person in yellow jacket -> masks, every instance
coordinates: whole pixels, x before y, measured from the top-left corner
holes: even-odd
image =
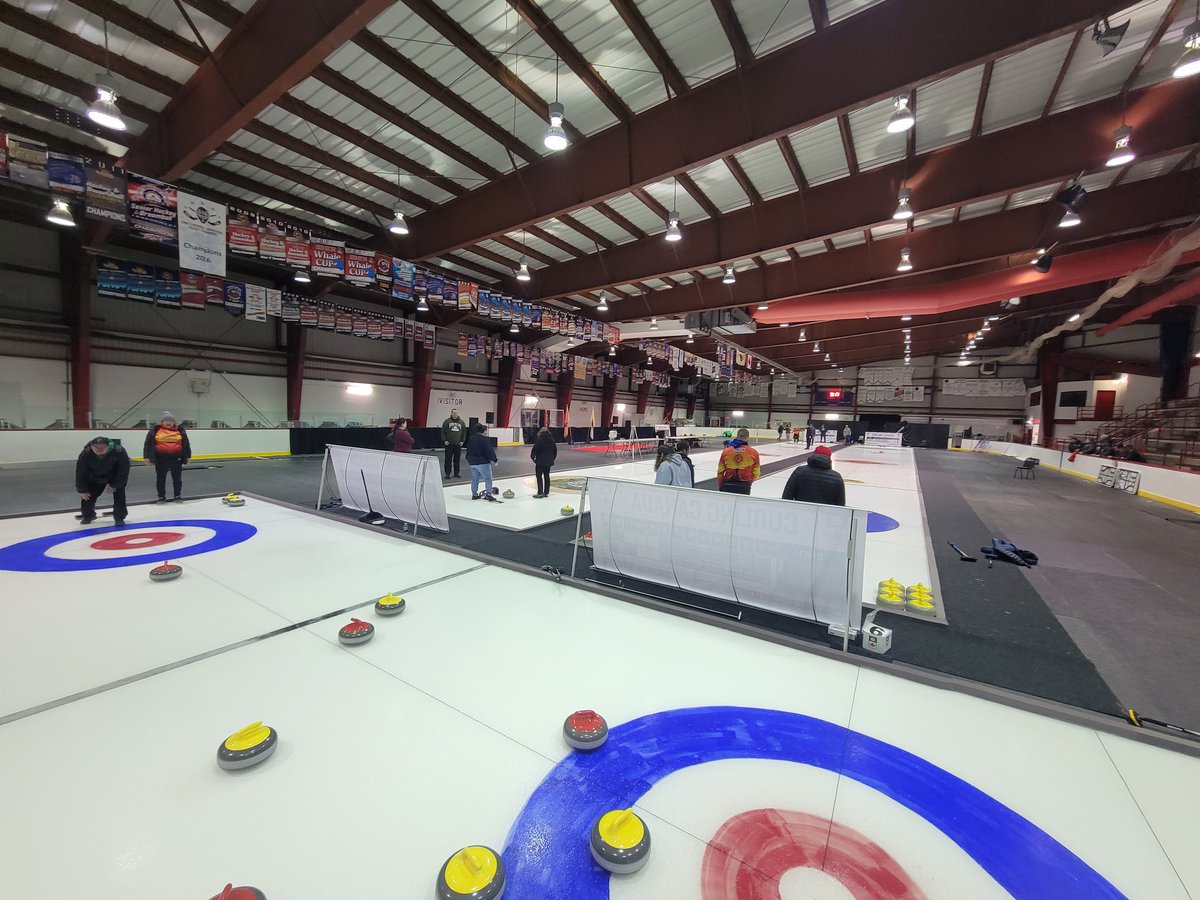
[[[749,431],[744,428],[738,430],[736,437],[728,442],[719,459],[717,469],[718,490],[749,495],[752,483],[761,475],[759,455],[756,450],[748,444]]]

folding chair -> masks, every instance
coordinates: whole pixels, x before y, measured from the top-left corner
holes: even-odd
[[[1023,480],[1028,477],[1033,477],[1036,481],[1036,468],[1039,464],[1040,460],[1031,457],[1026,459],[1014,469],[1014,479],[1020,472],[1020,476]]]

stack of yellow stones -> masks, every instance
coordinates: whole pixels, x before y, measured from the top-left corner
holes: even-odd
[[[876,605],[882,608],[903,608],[920,615],[931,616],[935,614],[935,606],[933,600],[932,589],[919,583],[907,588],[896,580],[890,578],[879,583],[876,601]]]
[[[889,607],[898,608],[903,608],[905,604],[905,586],[891,578],[879,583],[876,605],[885,608]]]

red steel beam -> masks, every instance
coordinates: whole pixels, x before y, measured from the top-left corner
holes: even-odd
[[[1179,113],[1200,103],[1200,83],[1172,80],[1131,95],[1127,108],[1115,97],[928,153],[911,161],[898,161],[849,178],[844,178],[689,225],[685,238],[666,251],[659,237],[629,242],[607,252],[603,265],[592,255],[543,270],[539,295],[551,297],[720,264],[891,221],[897,190],[902,182],[911,187],[915,207],[925,213],[1052,182],[1098,166],[1111,146],[1111,133],[1123,115],[1138,133],[1143,159],[1200,144],[1200,120]]]
[[[755,58],[744,32],[741,26],[731,0],[711,0],[713,8],[727,37],[738,67],[746,67],[753,63]]]
[[[163,111],[159,121],[140,138],[127,163],[136,171],[170,180],[188,172],[289,89],[309,75],[328,57],[391,5],[391,0],[323,0],[306,4],[299,10],[294,0],[259,0],[230,32],[211,58],[203,61],[195,73]]]
[[[1154,299],[1126,313],[1110,324],[1106,325],[1097,332],[1097,336],[1102,336],[1118,328],[1144,320],[1160,310],[1192,301],[1200,292],[1200,275],[1194,274],[1182,283],[1164,292]]]
[[[880,4],[855,15],[852,26],[831,28],[694,89],[686,95],[633,116],[628,123],[576,142],[568,153],[555,154],[419,217],[410,255],[419,259],[473,243],[499,233],[585,207],[687,170],[892,95],[897,85],[918,86],[1059,34],[1073,31],[1123,7],[1117,0],[1012,0],[1003,4],[970,4],[955,0],[928,0],[907,6],[900,17],[890,4]],[[781,85],[823,85],[821,90],[780,90]],[[872,65],[846,67],[846,59],[871,59]],[[522,181],[536,183],[540,190],[526,194]],[[408,0],[409,7],[429,7],[429,0]]]
[[[662,75],[669,90],[680,96],[690,91],[689,85],[644,18],[633,0],[611,0],[614,7],[634,37]]]
[[[1031,248],[1055,215],[1043,206],[1029,206],[962,222],[953,229],[928,229],[801,259],[801,263],[787,262],[741,272],[735,285],[723,285],[718,278],[654,293],[653,315],[663,316],[772,302],[770,309],[753,313],[760,322],[801,322],[815,318],[804,315],[799,304],[793,310],[775,301],[890,281],[905,284],[893,268],[902,246],[910,246],[914,260],[923,270],[932,271],[1013,255],[1023,270],[1034,271],[1028,264]],[[1099,192],[1089,205],[1084,224],[1073,230],[1072,241],[1096,240],[1177,220],[1194,218],[1195,198],[1200,188],[1200,171],[1190,170]]]

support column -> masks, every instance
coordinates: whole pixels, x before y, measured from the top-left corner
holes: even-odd
[[[601,427],[605,429],[605,434],[612,426],[612,422],[615,406],[615,402],[618,383],[618,379],[611,375],[606,375],[603,380],[602,393]]]
[[[773,394],[774,380],[768,383],[767,398],[767,426],[768,428],[772,426],[773,405]]]
[[[570,427],[569,410],[575,384],[575,373],[573,367],[558,374],[556,385],[556,396],[558,408],[564,413],[564,427]]]
[[[435,351],[427,349],[422,346],[415,346],[414,351],[413,376],[413,420],[417,427],[430,427],[428,419],[434,367]]]
[[[1042,347],[1039,354],[1039,365],[1042,396],[1041,405],[1041,446],[1050,447],[1055,431],[1055,417],[1057,405],[1060,365],[1061,340],[1052,348],[1049,341]]]
[[[636,411],[639,416],[643,416],[647,412],[651,386],[651,382],[647,381],[643,381],[638,385]]]
[[[301,417],[304,373],[306,357],[307,330],[298,323],[289,322],[285,325],[286,357],[286,398],[287,420],[292,421],[299,421]]]
[[[1187,398],[1193,350],[1192,343],[1195,326],[1195,307],[1179,306],[1166,311],[1159,327],[1159,348],[1162,377],[1160,398],[1163,402]]]
[[[497,411],[496,426],[503,427],[511,427],[512,408],[519,369],[516,358],[504,357],[499,360],[497,400]]]
[[[668,421],[672,419],[678,395],[678,381],[672,378],[664,396],[664,420]]]
[[[60,232],[58,236],[59,246],[61,296],[64,319],[69,329],[69,373],[71,389],[71,419],[73,428],[88,429],[92,428],[91,403],[92,312],[92,292],[90,272],[90,261],[83,248],[83,242],[76,233]]]
[[[697,402],[697,397],[700,386],[701,385],[697,384],[693,393],[689,394],[687,398],[686,409],[686,416],[689,420],[694,422],[695,411]]]

